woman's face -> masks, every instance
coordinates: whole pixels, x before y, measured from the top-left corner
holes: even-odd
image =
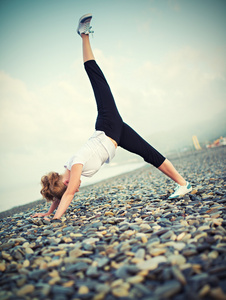
[[[68,186],[70,178],[70,172],[67,168],[62,176],[62,181],[65,186]]]

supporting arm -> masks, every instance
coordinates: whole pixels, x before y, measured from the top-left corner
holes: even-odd
[[[76,164],[72,166],[71,170],[70,179],[67,189],[64,194],[61,200],[57,210],[55,214],[53,219],[60,219],[64,213],[65,213],[71,202],[74,196],[75,192],[78,192],[81,180],[80,182],[80,179],[81,175],[83,166],[82,164]]]

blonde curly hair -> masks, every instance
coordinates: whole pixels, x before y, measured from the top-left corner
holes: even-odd
[[[41,178],[41,182],[42,188],[40,192],[44,198],[48,201],[53,201],[56,199],[61,199],[67,187],[64,184],[62,180],[62,175],[60,175],[56,172],[51,172],[46,175],[45,175]]]

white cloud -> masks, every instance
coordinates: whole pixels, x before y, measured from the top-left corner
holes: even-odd
[[[20,182],[30,181],[31,179],[39,181],[40,172],[47,172],[49,168],[54,169],[54,166],[59,169],[67,159],[67,156],[72,155],[77,149],[89,136],[92,132],[96,113],[95,104],[89,105],[88,97],[93,97],[92,94],[79,94],[69,81],[61,81],[53,83],[49,86],[41,89],[35,93],[28,90],[25,84],[21,81],[13,78],[1,71],[0,78],[0,83],[1,87],[0,92],[1,105],[0,120],[1,158],[1,166],[2,173],[1,186],[16,185]],[[79,86],[82,80],[77,85],[77,91]]]
[[[145,62],[137,72],[137,77],[142,77],[142,81],[139,82],[140,86],[144,91],[145,98],[146,97],[154,100],[150,104],[150,110],[157,102],[161,108],[167,112],[169,118],[171,118],[171,124],[175,126],[178,121],[189,122],[192,116],[202,119],[219,112],[223,108],[224,94],[224,90],[219,91],[221,95],[217,101],[216,96],[216,86],[217,88],[220,80],[224,80],[224,76],[221,69],[216,70],[212,70],[202,58],[204,53],[187,47],[167,56],[165,61],[160,64],[155,64],[149,61]],[[163,103],[165,107],[161,107]]]

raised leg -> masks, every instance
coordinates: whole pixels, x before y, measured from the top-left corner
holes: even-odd
[[[84,64],[87,61],[91,60],[95,60],[95,58],[92,51],[90,43],[89,36],[88,34],[81,34],[82,39],[83,59]]]
[[[88,34],[81,34],[82,39],[83,57],[84,66],[91,83],[94,93],[98,111],[98,114],[95,126],[96,130],[104,131],[106,135],[118,143],[120,137],[120,133],[122,124],[122,120],[117,109],[114,99],[109,86],[104,75],[99,67],[96,63],[94,55],[92,51]]]

